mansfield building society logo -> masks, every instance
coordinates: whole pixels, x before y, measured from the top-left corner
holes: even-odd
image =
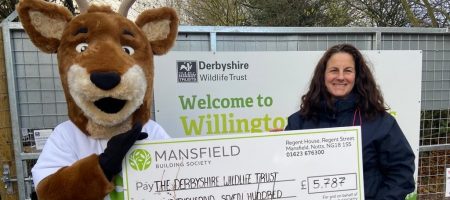
[[[198,82],[198,75],[197,62],[195,61],[177,61],[177,76],[178,82]]]
[[[130,155],[128,160],[131,167],[133,169],[137,171],[142,171],[147,169],[150,167],[152,160],[150,153],[146,150],[142,149],[135,149]]]

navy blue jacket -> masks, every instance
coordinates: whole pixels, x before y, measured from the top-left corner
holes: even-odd
[[[414,162],[415,156],[409,144],[394,117],[387,113],[381,114],[374,119],[370,120],[365,119],[363,113],[361,113],[362,121],[357,113],[355,121],[354,117],[356,107],[353,98],[349,100],[341,100],[337,101],[335,106],[336,112],[326,112],[324,108],[316,121],[306,119],[297,112],[291,115],[288,119],[288,124],[285,130],[293,130],[353,126],[356,120],[356,125],[361,125],[362,133],[364,182],[365,200],[404,200],[407,195],[415,190],[415,182],[413,177],[415,166]]]

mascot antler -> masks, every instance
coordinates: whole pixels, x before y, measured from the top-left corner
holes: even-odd
[[[125,17],[127,17],[128,11],[131,7],[134,4],[135,0],[123,0],[119,7],[118,13]],[[86,12],[89,5],[90,4],[86,1],[88,0],[76,0],[77,4],[79,7],[80,13],[84,13]]]
[[[89,6],[89,2],[88,4],[87,0],[76,0],[78,6],[80,11],[80,14],[82,14],[86,12]]]
[[[134,4],[135,0],[123,0],[119,8],[118,13],[125,17],[127,16],[128,12],[128,11],[131,7]]]

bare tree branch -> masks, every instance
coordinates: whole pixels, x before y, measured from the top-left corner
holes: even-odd
[[[438,24],[436,18],[434,14],[434,10],[430,5],[429,1],[427,0],[421,0],[423,1],[427,11],[429,17],[430,17],[432,24],[433,27],[438,27]]]

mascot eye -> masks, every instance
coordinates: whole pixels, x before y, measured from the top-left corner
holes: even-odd
[[[76,46],[76,51],[80,53],[85,51],[86,49],[87,51],[88,45],[87,43],[81,43]]]
[[[123,51],[128,54],[131,55],[135,54],[134,53],[134,49],[132,47],[128,46],[122,46]]]

